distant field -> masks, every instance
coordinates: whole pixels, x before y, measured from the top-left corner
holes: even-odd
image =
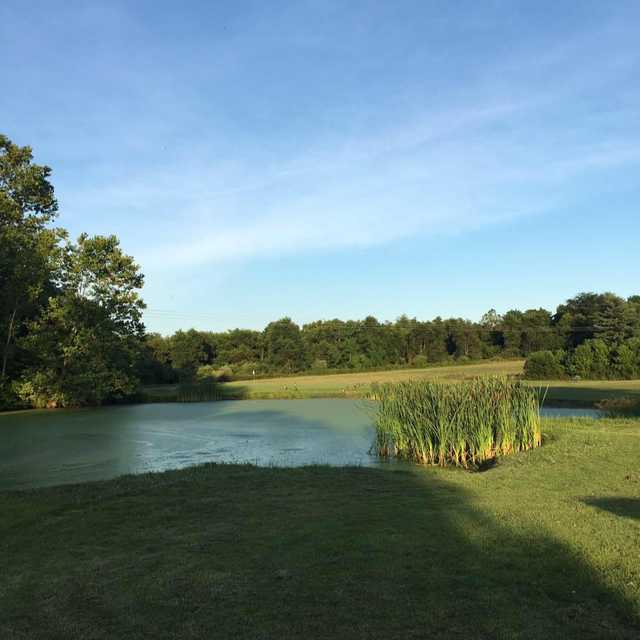
[[[356,396],[366,393],[373,383],[394,382],[412,379],[439,379],[453,381],[467,379],[483,375],[517,375],[523,372],[524,360],[507,360],[465,365],[435,366],[430,368],[320,375],[306,375],[232,382],[225,385],[230,388],[245,388],[249,398],[294,397],[297,392],[303,397],[320,396]]]
[[[229,389],[243,390],[244,397],[258,399],[272,398],[313,397],[352,397],[366,394],[373,383],[392,382],[413,379],[441,380],[454,382],[484,375],[519,375],[523,373],[524,360],[511,360],[428,368],[311,376],[286,377],[246,381],[231,382],[226,385]],[[546,389],[546,403],[562,405],[588,406],[605,399],[624,397],[640,397],[640,380],[594,381],[549,380],[549,381],[531,381],[527,383]]]
[[[360,397],[366,395],[374,383],[393,382],[414,379],[442,380],[454,382],[484,375],[519,375],[523,374],[524,360],[493,361],[463,365],[435,366],[428,368],[318,375],[303,375],[252,380],[236,381],[224,384],[222,389],[223,395],[230,398],[270,399],[341,397]],[[640,399],[640,380],[622,381],[592,381],[551,380],[527,382],[546,390],[546,404],[580,406],[591,406],[600,401],[613,398],[632,397]],[[178,385],[155,385],[144,388],[148,400],[157,402],[174,400]]]

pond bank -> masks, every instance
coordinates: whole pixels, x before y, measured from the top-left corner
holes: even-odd
[[[503,461],[485,474],[433,468],[309,467],[290,469],[214,464],[165,473],[122,477],[111,481],[20,492],[0,492],[0,534],[4,551],[0,556],[3,589],[0,637],[42,640],[47,638],[238,637],[379,639],[429,636],[436,638],[519,637],[534,640],[612,639],[631,640],[640,636],[640,576],[636,553],[640,542],[640,496],[637,451],[640,422],[580,419],[572,421],[545,420],[546,445],[538,449]]]

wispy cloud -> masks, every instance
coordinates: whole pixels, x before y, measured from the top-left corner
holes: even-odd
[[[74,230],[116,231],[147,270],[155,271],[313,251],[379,245],[417,234],[458,233],[567,205],[594,186],[592,176],[639,163],[640,126],[635,115],[640,99],[632,90],[640,57],[625,12],[568,37],[552,33],[512,42],[507,56],[497,44],[491,56],[483,47],[463,47],[468,33],[489,39],[496,22],[481,12],[446,19],[446,29],[460,29],[459,50],[438,38],[442,24],[423,37],[419,32],[411,49],[400,36],[385,45],[395,55],[392,69],[378,50],[387,20],[373,20],[362,10],[345,17],[329,4],[321,10],[313,4],[280,10],[216,16],[214,33],[172,25],[170,46],[145,29],[143,21],[123,8],[106,4],[85,12],[68,11],[56,30],[78,66],[74,78],[53,57],[42,62],[55,79],[46,98],[72,108],[75,127],[57,128],[68,116],[58,107],[56,125],[47,129],[54,151],[63,140],[69,150],[56,167],[64,222]],[[102,27],[90,64],[82,58],[89,36],[73,41],[71,33],[97,32]],[[96,101],[89,101],[83,82],[98,72]],[[34,85],[42,71],[35,65]],[[319,14],[309,20],[309,6]]]
[[[527,215],[535,215],[572,200],[572,182],[591,173],[639,162],[640,153],[636,144],[619,136],[574,140],[561,127],[540,129],[528,120],[549,116],[554,110],[533,99],[531,103],[507,103],[423,115],[412,123],[401,123],[377,134],[309,145],[291,158],[270,158],[264,167],[251,160],[230,162],[228,166],[191,164],[138,174],[109,188],[79,193],[78,200],[91,206],[132,209],[132,203],[140,203],[140,212],[152,210],[155,218],[163,221],[165,239],[151,230],[136,252],[147,269],[162,269],[252,259],[267,256],[383,244],[419,233],[457,233]]]

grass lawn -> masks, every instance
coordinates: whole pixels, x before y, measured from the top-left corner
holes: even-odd
[[[318,398],[327,397],[361,397],[367,393],[372,383],[399,381],[413,379],[431,379],[440,378],[453,381],[462,380],[484,375],[517,375],[522,373],[525,360],[504,360],[467,364],[460,364],[445,366],[434,366],[423,369],[398,369],[382,371],[326,374],[320,375],[302,375],[235,381],[221,385],[229,398],[264,399]],[[145,385],[144,392],[150,401],[160,401],[173,398],[179,386],[171,384]]]
[[[369,392],[372,383],[394,382],[412,379],[441,380],[454,382],[487,375],[519,375],[523,373],[524,360],[506,360],[464,365],[444,366],[416,369],[309,376],[286,377],[232,382],[225,385],[230,391],[237,390],[245,397],[253,399],[304,397],[359,397]],[[577,381],[567,380],[550,380],[546,381],[527,381],[546,390],[546,399],[549,404],[587,407],[605,399],[625,397],[634,397],[640,399],[640,380],[606,380],[602,381],[586,380]]]
[[[227,387],[244,389],[249,397],[262,399],[282,397],[291,397],[297,393],[302,397],[343,396],[359,396],[367,393],[372,383],[395,382],[412,379],[427,379],[462,380],[484,375],[516,375],[522,373],[524,360],[505,360],[463,365],[438,366],[422,369],[404,369],[384,371],[364,372],[318,375],[302,375],[298,376],[240,381],[228,383]]]
[[[285,469],[208,465],[179,471],[122,478],[105,482],[0,494],[0,639],[268,638],[595,638],[637,639],[640,635],[640,421],[545,420],[545,446],[505,460],[485,473],[404,466],[379,469],[315,467]]]

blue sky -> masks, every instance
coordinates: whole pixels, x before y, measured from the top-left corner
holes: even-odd
[[[18,143],[32,145],[37,161],[51,165],[60,207],[59,222],[73,233],[116,233],[146,274],[147,327],[164,333],[187,327],[222,330],[238,326],[259,328],[284,314],[301,323],[320,318],[357,318],[371,314],[388,321],[403,313],[425,319],[440,315],[479,318],[486,309],[554,307],[580,290],[612,290],[625,296],[640,292],[640,2],[488,2],[329,2],[22,2],[7,0],[0,4],[0,57],[3,69],[0,99],[0,130]]]

